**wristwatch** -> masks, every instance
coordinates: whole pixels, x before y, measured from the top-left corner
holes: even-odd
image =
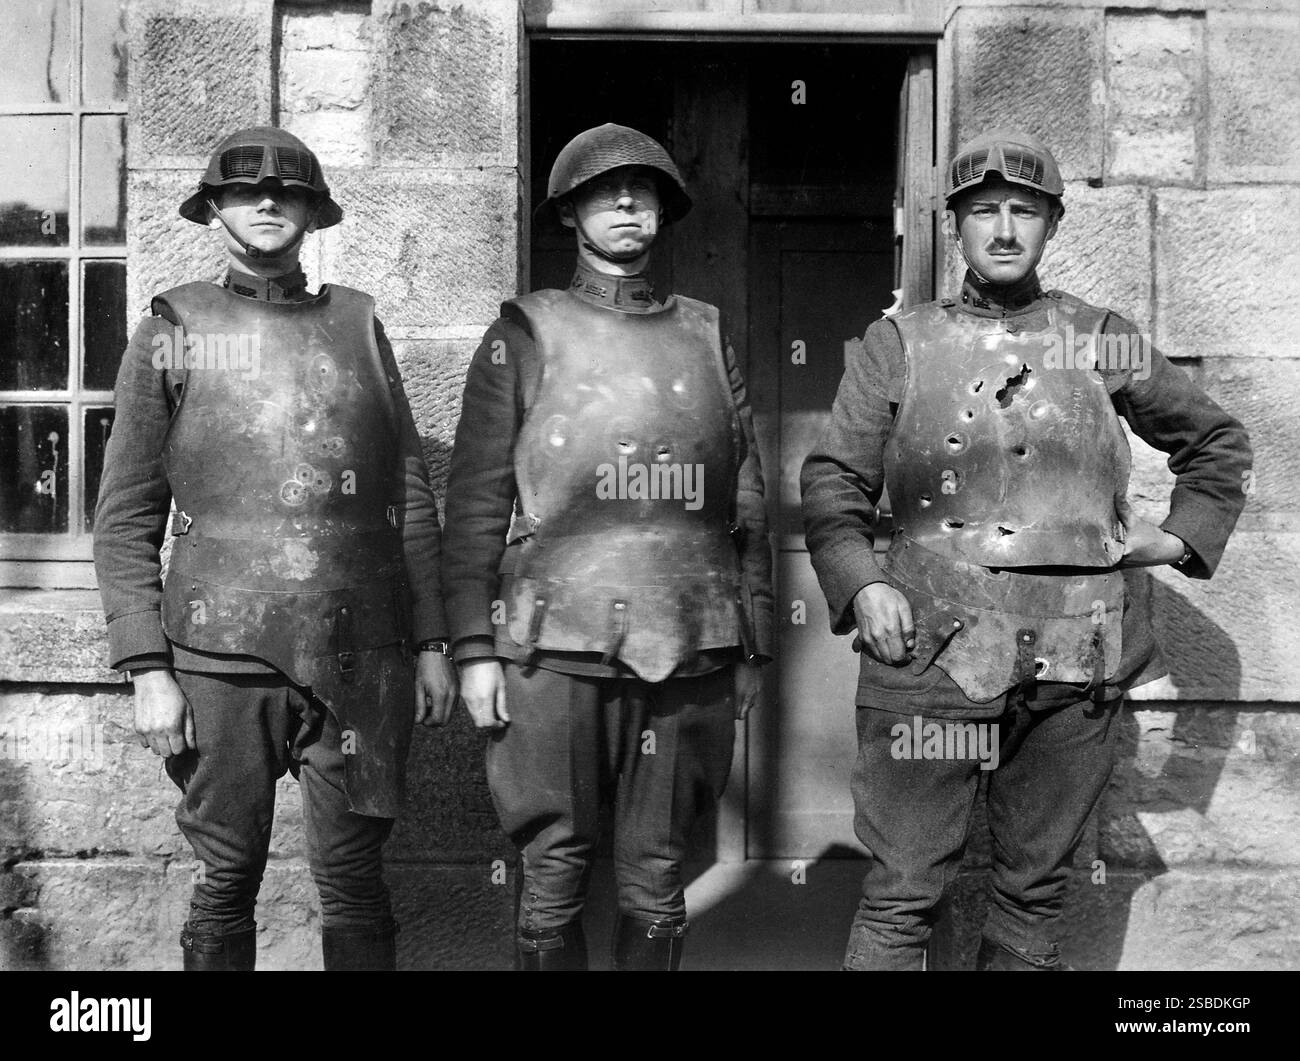
[[[1177,561],[1171,564],[1172,567],[1182,571],[1195,554],[1191,546],[1185,543],[1185,548],[1182,557]]]
[[[417,647],[418,651],[423,652],[436,652],[445,656],[450,656],[448,640],[427,640],[419,643]]]

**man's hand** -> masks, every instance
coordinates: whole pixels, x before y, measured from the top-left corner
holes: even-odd
[[[183,693],[169,669],[159,668],[133,674],[134,696],[134,727],[142,745],[163,758],[179,754],[187,749],[198,749],[192,711]]]
[[[1186,550],[1186,544],[1178,537],[1142,519],[1135,514],[1126,498],[1117,496],[1115,500],[1116,511],[1125,529],[1125,551],[1119,565],[1123,567],[1154,566],[1175,563],[1181,559]]]
[[[910,603],[904,595],[883,581],[864,586],[854,597],[853,605],[863,651],[879,662],[889,664],[901,663],[907,660],[916,643],[915,631]]]
[[[761,691],[762,673],[759,664],[748,662],[741,662],[735,665],[734,678],[735,716],[737,720],[744,720],[752,708],[756,704]]]
[[[471,659],[460,664],[460,695],[476,727],[491,729],[503,728],[510,720],[506,705],[504,673],[500,662],[494,658]]]
[[[458,679],[455,665],[447,655],[434,651],[421,651],[416,654],[416,700],[415,723],[429,726],[442,726],[448,721],[457,698]]]

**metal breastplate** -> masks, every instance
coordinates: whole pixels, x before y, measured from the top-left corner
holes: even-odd
[[[1017,322],[979,318],[933,302],[895,319],[907,358],[907,383],[885,451],[886,478],[896,530],[935,553],[988,567],[1075,566],[1107,569],[1123,555],[1122,533],[1113,498],[1127,488],[1129,448],[1100,373],[1077,365],[1078,349],[1091,342],[1094,350],[1105,314],[1071,298],[1048,302],[1049,326],[1041,331],[1012,330]]]
[[[509,635],[527,649],[597,652],[607,661],[620,660],[647,681],[660,681],[701,650],[742,645],[739,562],[730,531],[740,432],[720,344],[716,309],[689,299],[674,297],[657,313],[631,314],[591,305],[566,292],[543,290],[505,304],[505,313],[524,317],[542,362],[541,382],[517,438],[515,464],[518,501],[513,540],[522,539],[507,611]]]
[[[1067,296],[1048,305],[1049,326],[1038,332],[1010,331],[1016,322],[978,318],[934,302],[895,319],[907,357],[907,383],[885,450],[886,479],[894,517],[894,536],[882,567],[889,581],[910,599],[918,634],[916,653],[908,668],[918,675],[933,665],[945,670],[971,699],[984,703],[1017,685],[1041,680],[1101,685],[1118,671],[1125,585],[1115,565],[1123,554],[1122,531],[1113,498],[1127,488],[1129,448],[1102,378],[1078,359],[1100,332],[1105,314]]]
[[[177,535],[164,592],[163,624],[169,638],[201,651],[252,655],[271,663],[299,684],[323,687],[346,676],[353,653],[403,640],[406,618],[404,566],[396,520],[397,431],[389,383],[374,341],[373,301],[362,293],[333,285],[304,303],[275,303],[244,298],[208,283],[176,288],[155,298],[155,310],[179,323],[173,332],[187,344],[186,384],[163,445],[163,462],[178,512],[172,531]]]

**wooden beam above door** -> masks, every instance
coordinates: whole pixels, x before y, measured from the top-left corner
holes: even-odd
[[[943,0],[523,0],[524,24],[531,34],[615,34],[660,35],[681,34],[771,38],[775,35],[873,36],[892,43],[919,42],[939,36],[943,29]]]

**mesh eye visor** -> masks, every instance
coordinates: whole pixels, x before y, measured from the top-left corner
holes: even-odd
[[[1031,146],[1006,140],[997,140],[980,144],[971,144],[954,157],[947,174],[946,200],[984,182],[989,173],[996,173],[1009,183],[1018,184],[1056,199],[1062,211],[1064,187],[1055,161],[1046,150],[1038,150]]]
[[[310,152],[292,147],[253,145],[231,147],[219,155],[218,164],[221,180],[256,183],[269,178],[278,178],[285,183],[297,183],[312,187],[319,177],[316,161]]]
[[[332,199],[316,156],[297,138],[276,127],[259,127],[238,131],[218,145],[194,193],[181,204],[179,212],[183,218],[199,224],[206,224],[208,219],[208,201],[219,187],[235,184],[257,184],[265,180],[275,180],[286,186],[300,187],[310,192],[317,206],[317,228],[327,228],[342,220],[342,211]]]

